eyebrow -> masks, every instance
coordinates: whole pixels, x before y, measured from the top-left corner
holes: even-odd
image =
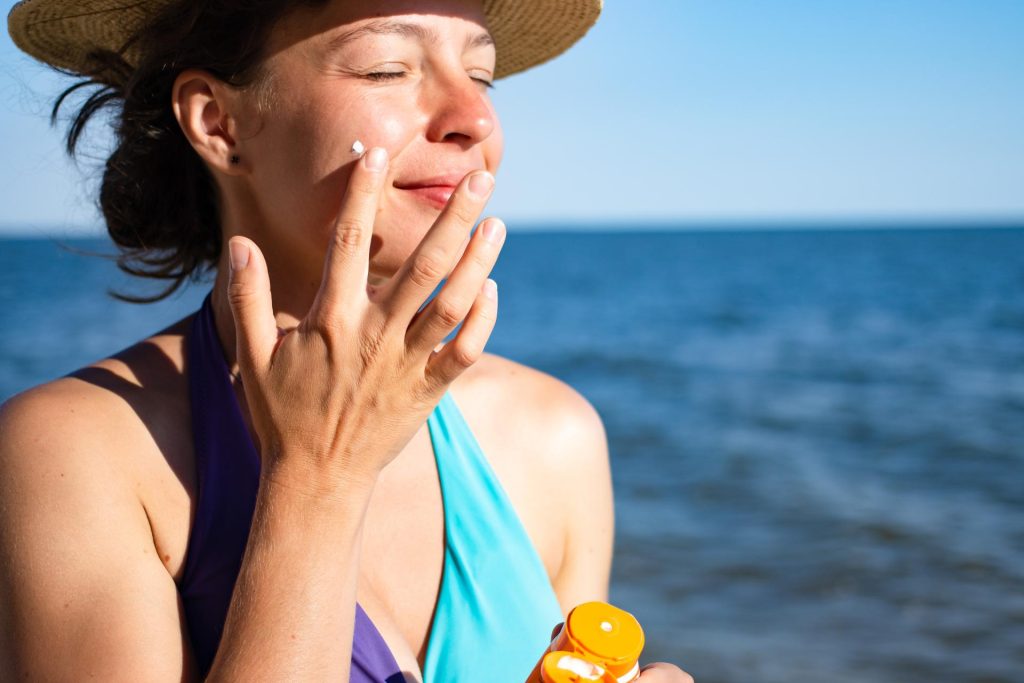
[[[409,38],[415,38],[428,43],[440,43],[441,39],[438,33],[433,29],[419,24],[384,19],[369,22],[351,30],[339,34],[331,38],[326,45],[327,52],[331,53],[343,47],[350,42],[367,35],[397,35]],[[493,37],[487,31],[481,31],[467,41],[466,48],[472,48],[495,44]]]

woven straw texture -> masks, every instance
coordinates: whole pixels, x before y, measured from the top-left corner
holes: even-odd
[[[15,44],[26,53],[48,64],[79,73],[86,70],[88,53],[98,48],[120,52],[128,39],[154,11],[168,4],[169,0],[23,0],[15,5],[8,16],[8,30]],[[496,79],[508,76],[549,60],[562,53],[583,36],[595,22],[601,10],[603,0],[484,0],[483,4],[490,32],[495,40],[497,52]],[[137,47],[124,53],[130,63],[135,63],[140,55]]]

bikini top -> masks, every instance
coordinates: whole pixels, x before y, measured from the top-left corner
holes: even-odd
[[[525,680],[549,643],[551,629],[564,617],[543,565],[518,516],[451,396],[446,393],[427,421],[443,498],[445,545],[441,586],[428,641],[423,671],[424,683],[449,683],[491,680],[518,683]],[[259,483],[260,459],[243,420],[231,383],[228,368],[215,326],[209,295],[192,321],[187,343],[187,364],[199,496],[188,544],[184,574],[179,584],[190,641],[202,676],[207,675],[217,649],[248,537]],[[401,683],[405,680],[388,646],[365,611],[356,604],[350,683]]]

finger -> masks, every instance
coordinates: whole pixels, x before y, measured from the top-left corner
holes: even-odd
[[[325,258],[321,287],[311,309],[311,317],[332,320],[339,311],[349,310],[352,304],[360,296],[365,297],[368,276],[370,244],[380,196],[384,183],[388,161],[387,150],[377,147],[368,151],[353,167]]]
[[[487,277],[493,268],[505,238],[505,226],[499,219],[489,218],[481,224],[459,262],[452,271],[440,292],[420,311],[414,316],[406,335],[407,348],[412,355],[428,353],[460,324],[469,312]]]
[[[389,284],[384,297],[384,306],[395,320],[407,325],[423,303],[452,268],[460,248],[476,221],[492,191],[494,183],[493,176],[484,170],[468,175],[456,189],[445,208],[411,256],[406,261]]]
[[[641,670],[641,674],[638,680],[641,683],[695,683],[694,678],[673,664],[661,662],[644,666]]]
[[[497,308],[497,284],[489,278],[482,287],[470,312],[456,336],[438,351],[434,352],[428,361],[426,368],[427,378],[436,390],[445,388],[466,369],[475,363],[480,357],[496,322]]]
[[[236,331],[236,349],[239,365],[244,373],[265,368],[268,364],[278,337],[277,328],[272,305],[269,277],[265,260],[260,250],[253,241],[244,237],[236,236],[229,239],[229,273],[228,296]]]

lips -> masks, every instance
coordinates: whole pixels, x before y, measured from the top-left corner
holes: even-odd
[[[474,169],[467,170],[414,180],[396,180],[393,184],[396,188],[408,193],[412,196],[439,209],[444,208],[456,188],[466,175]]]

